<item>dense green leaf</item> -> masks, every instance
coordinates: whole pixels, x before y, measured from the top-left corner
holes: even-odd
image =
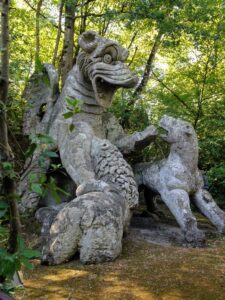
[[[20,258],[21,263],[28,269],[31,270],[33,269],[33,265],[29,262],[29,259],[23,256]]]
[[[0,209],[0,218],[1,218],[6,215],[6,214],[8,210],[9,209]]]
[[[20,252],[21,257],[22,256],[24,256],[24,257],[29,259],[33,258],[37,258],[41,256],[41,253],[39,251],[30,249],[26,249]]]
[[[35,138],[36,139],[37,139],[39,143],[46,144],[53,144],[55,143],[54,139],[50,136],[46,134],[37,134]]]
[[[20,236],[18,234],[17,239],[18,247],[19,251],[23,251],[25,248],[25,243],[24,239]]]
[[[42,190],[42,185],[38,183],[32,183],[31,186],[31,191],[32,191],[40,195],[42,195],[43,189]]]
[[[73,117],[74,113],[72,112],[67,112],[63,114],[63,117],[66,119]]]
[[[4,236],[8,233],[8,229],[0,226],[0,236]]]
[[[27,158],[32,156],[37,147],[37,144],[34,143],[33,142],[25,153],[25,157]]]
[[[5,209],[9,207],[9,204],[5,201],[0,201],[0,210],[3,209]]]

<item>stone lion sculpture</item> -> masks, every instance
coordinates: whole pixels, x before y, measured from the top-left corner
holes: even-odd
[[[21,196],[20,212],[36,212],[36,217],[42,224],[42,261],[48,264],[60,264],[70,259],[76,252],[80,252],[80,260],[84,263],[93,263],[115,259],[121,252],[123,234],[127,229],[132,211],[138,204],[138,185],[142,184],[158,192],[173,214],[184,232],[187,242],[199,243],[204,240],[203,234],[197,227],[196,220],[192,214],[189,195],[200,209],[220,231],[224,231],[224,214],[217,206],[210,195],[202,189],[202,179],[197,167],[198,157],[198,148],[196,135],[190,123],[164,116],[159,125],[169,132],[163,139],[171,145],[170,155],[167,159],[155,164],[139,164],[134,168],[135,176],[132,169],[122,155],[129,154],[147,146],[155,139],[158,130],[153,126],[147,127],[144,131],[126,135],[114,116],[105,110],[111,105],[114,94],[119,87],[130,88],[136,86],[137,80],[126,65],[125,61],[129,52],[116,42],[100,36],[93,31],[87,31],[82,34],[79,39],[80,50],[75,65],[69,73],[61,92],[58,86],[58,75],[53,66],[45,63],[43,73],[30,80],[24,95],[29,105],[25,114],[24,127],[24,134],[49,134],[54,140],[54,144],[47,144],[47,150],[58,150],[60,162],[64,168],[63,173],[58,172],[56,178],[63,189],[70,192],[70,196],[66,198],[62,195],[63,204],[55,205],[50,196],[42,197],[29,189],[29,178],[32,173],[39,174],[48,174],[51,162],[48,157],[40,166],[38,162],[42,147],[36,149],[31,159],[26,162],[26,170],[22,176],[18,189]],[[79,101],[79,112],[74,114],[69,118],[64,118],[68,111],[68,103]],[[38,208],[43,205],[48,207]]]
[[[163,116],[158,125],[165,130],[166,134],[161,135],[162,139],[170,145],[170,152],[167,158],[155,163],[143,163],[136,165],[134,170],[138,186],[142,184],[148,188],[160,194],[163,201],[173,214],[184,233],[186,241],[196,244],[204,242],[204,234],[197,227],[197,221],[191,211],[190,204],[191,200],[221,233],[225,233],[225,214],[217,205],[208,191],[203,189],[204,184],[201,173],[198,168],[198,140],[194,129],[191,124],[182,120],[167,116]]]
[[[87,31],[80,36],[79,43],[81,50],[77,58],[77,62],[69,73],[60,95],[58,95],[57,78],[56,72],[52,66],[45,64],[45,72],[50,84],[46,85],[34,81],[26,91],[28,102],[34,104],[26,111],[24,129],[25,134],[36,133],[48,133],[56,141],[54,147],[58,149],[61,162],[70,179],[76,185],[76,197],[68,203],[53,208],[41,209],[35,214],[43,224],[42,232],[43,240],[42,261],[51,264],[58,264],[68,260],[79,250],[81,262],[90,263],[114,259],[121,253],[123,233],[129,224],[131,211],[138,203],[138,192],[133,172],[121,153],[129,153],[147,145],[156,137],[156,130],[154,126],[150,126],[143,131],[127,136],[112,115],[106,112],[106,108],[110,107],[114,93],[119,87],[130,88],[136,85],[137,79],[130,71],[124,62],[128,55],[128,51],[115,42],[102,37],[91,31]],[[37,210],[40,202],[40,197],[28,191],[28,176],[34,169],[36,173],[47,172],[50,164],[49,160],[40,168],[37,163],[38,153],[34,153],[33,159],[20,184],[20,191],[22,198],[20,206],[21,211]],[[75,114],[70,119],[65,119],[64,115],[68,110],[67,99],[80,101],[80,112]],[[45,107],[44,113],[40,114],[42,107]],[[37,93],[34,98],[32,90]],[[72,124],[75,130],[70,130]]]

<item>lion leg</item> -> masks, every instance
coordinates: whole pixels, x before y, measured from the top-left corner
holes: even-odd
[[[162,199],[167,206],[168,207],[183,231],[187,242],[192,243],[196,245],[202,244],[205,240],[205,238],[204,233],[197,228],[197,223],[196,219],[193,215],[190,206],[190,202],[188,193],[183,190],[179,189],[173,189],[175,190],[168,191],[161,193],[161,195]]]
[[[205,190],[201,189],[194,194],[193,201],[202,213],[204,215],[208,218],[213,225],[217,228],[219,232],[225,233],[225,215],[224,211],[221,210],[216,203],[209,192]]]

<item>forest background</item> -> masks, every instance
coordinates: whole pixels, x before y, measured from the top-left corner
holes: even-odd
[[[62,86],[69,71],[75,62],[79,51],[78,38],[81,33],[89,29],[94,30],[103,36],[116,40],[131,51],[128,61],[129,66],[140,79],[138,86],[133,91],[123,90],[118,91],[111,109],[119,119],[122,126],[129,132],[142,129],[151,124],[156,124],[163,114],[167,114],[184,119],[192,123],[198,135],[200,152],[199,167],[207,172],[211,192],[220,205],[225,208],[225,89],[224,83],[225,79],[225,1],[219,0],[135,0],[131,1],[99,0],[21,0],[15,1],[11,0],[9,10],[10,57],[9,62],[9,91],[6,109],[10,143],[16,156],[16,169],[21,170],[27,145],[22,135],[22,119],[26,104],[23,94],[26,84],[33,72],[41,72],[43,62],[53,63],[59,71]],[[161,157],[166,155],[165,146],[158,140],[140,156],[147,160]],[[134,160],[141,159],[137,156]],[[1,52],[5,50],[1,46]]]

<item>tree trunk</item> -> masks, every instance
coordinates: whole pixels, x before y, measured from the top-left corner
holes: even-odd
[[[0,161],[5,160],[9,157],[10,149],[8,142],[8,136],[6,120],[6,110],[5,108],[8,96],[9,74],[9,63],[8,65],[9,57],[8,46],[9,42],[9,38],[8,17],[9,5],[9,1],[3,0],[1,4],[1,50],[2,48],[1,55],[1,67],[0,90],[0,145]]]
[[[0,116],[0,163],[5,162],[11,162],[13,157],[12,152],[8,143],[8,135],[6,119],[6,112],[5,108],[7,103],[8,98],[9,76],[9,16],[8,18],[9,11],[9,0],[2,0],[1,15],[1,45],[3,50],[1,53],[1,65],[0,92],[0,104],[1,102]],[[2,187],[1,194],[4,198],[8,200],[9,205],[10,209],[10,233],[8,243],[9,252],[13,253],[17,251],[17,237],[20,230],[20,223],[16,195],[16,188],[14,180],[11,176],[5,176],[2,183]]]
[[[21,227],[20,223],[20,219],[17,202],[16,187],[15,182],[12,178],[6,177],[4,181],[5,189],[5,195],[7,195],[7,199],[9,203],[10,211],[10,233],[8,243],[8,249],[10,253],[15,253],[18,249],[17,237],[20,232],[20,227]]]
[[[62,15],[63,9],[65,2],[65,0],[61,0],[60,5],[59,12],[58,29],[56,41],[54,51],[52,62],[52,63],[55,67],[56,61],[56,60],[58,52],[59,44],[61,36],[62,30]]]
[[[143,76],[141,81],[135,90],[135,91],[133,95],[132,101],[130,101],[130,105],[132,105],[136,102],[137,98],[143,91],[147,84],[150,77],[153,66],[153,63],[157,52],[160,46],[161,42],[163,38],[163,33],[160,31],[159,31],[156,37],[152,48],[149,55],[145,68]]]
[[[86,30],[88,10],[88,4],[86,5],[81,7],[81,17],[82,15],[81,19],[80,30],[80,35]]]
[[[82,3],[80,10],[81,10],[80,13],[81,13],[79,34],[81,35],[86,29],[88,17],[89,12],[88,14],[89,3],[94,2],[96,1],[94,0],[87,0],[86,2]],[[80,48],[79,44],[77,43],[75,50],[75,52],[73,60],[73,64],[75,64]]]
[[[73,65],[73,58],[74,38],[74,31],[75,13],[76,3],[77,1],[72,2],[67,0],[65,4],[65,15],[66,13],[65,20],[65,30],[64,39],[62,59],[59,68],[59,74],[61,75],[62,81],[62,86],[64,85],[68,72],[70,71]]]
[[[36,14],[36,26],[35,30],[36,42],[35,61],[35,69],[37,72],[40,65],[40,17],[41,9],[43,2],[43,0],[39,0],[37,5]]]

